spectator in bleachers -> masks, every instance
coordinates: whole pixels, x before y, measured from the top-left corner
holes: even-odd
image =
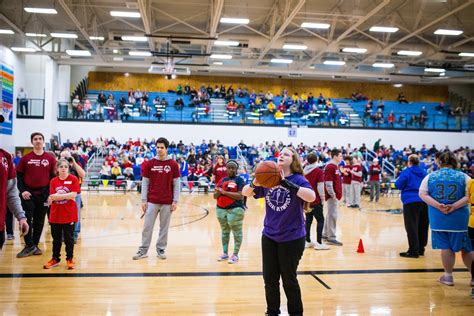
[[[384,102],[382,98],[379,98],[377,106],[377,110],[381,109],[383,113],[385,107],[384,106]]]
[[[103,163],[103,164],[100,171],[100,178],[103,179],[110,179],[111,175],[111,168],[106,159]]]
[[[307,100],[310,105],[314,105],[316,103],[315,100],[315,99],[312,93],[310,92],[308,96]]]
[[[106,102],[107,102],[107,98],[103,92],[104,91],[101,91],[98,96],[97,99],[97,104],[98,102],[101,106],[105,106]]]
[[[141,101],[142,96],[142,92],[138,89],[134,92],[134,95],[135,103],[140,103]]]
[[[111,169],[111,179],[116,179],[117,177],[122,175],[122,171],[118,163],[119,162],[114,162]]]
[[[298,108],[296,104],[292,104],[294,105],[291,105],[290,109],[290,113],[292,117],[297,117],[299,114]]]
[[[376,118],[375,119],[377,128],[378,127],[380,127],[384,122],[384,118],[383,113],[381,109],[379,109],[376,114]]]
[[[284,103],[282,102],[284,101],[280,101],[280,103],[277,108],[277,109],[283,113],[287,112],[286,111],[286,107]]]
[[[161,102],[160,100],[160,105],[164,108],[166,108],[168,106],[168,102],[167,101],[163,96]]]
[[[191,90],[191,88],[188,82],[187,82],[184,87],[184,95],[189,95]]]
[[[284,122],[284,117],[282,111],[279,110],[279,109],[275,112],[274,116],[275,122],[276,124],[280,124]]]
[[[226,106],[228,111],[235,112],[237,110],[238,104],[234,101],[233,97],[232,99],[230,99]]]
[[[178,97],[176,101],[174,103],[174,108],[177,110],[182,110],[184,106],[184,103],[182,99],[180,98],[182,97]]]
[[[267,91],[266,95],[265,96],[265,103],[268,103],[273,102],[273,97],[274,99],[273,93],[272,95],[271,91]]]
[[[230,100],[230,99],[234,98],[234,94],[235,96],[234,91],[232,85],[230,85],[226,92],[226,96],[225,98],[226,100]]]
[[[110,94],[106,102],[106,106],[110,109],[107,109],[107,119],[108,119],[112,120],[116,115],[116,101],[113,96],[114,95]]]
[[[127,122],[130,116],[130,108],[126,106],[124,109],[123,113],[121,115],[121,120],[126,120]]]
[[[80,112],[79,113],[79,108],[80,102],[79,95],[75,95],[74,99],[73,99],[71,104],[72,106],[72,118],[74,119],[79,118]]]
[[[398,96],[398,101],[400,104],[405,103],[403,104],[408,104],[409,102],[407,101],[405,96],[403,92],[400,92]]]
[[[446,108],[445,102],[440,102],[440,104],[435,107],[436,111],[441,112],[445,112]]]
[[[387,121],[390,127],[393,128],[396,121],[396,120],[393,110],[391,110],[387,118]]]
[[[417,116],[413,114],[412,116],[411,114],[411,116],[407,123],[409,126],[413,126],[417,124],[418,124],[418,118]]]
[[[275,111],[275,103],[274,105],[273,101],[271,101],[267,104],[266,113],[268,115],[274,115]]]
[[[180,96],[183,94],[183,89],[181,85],[182,84],[178,84],[176,90],[176,94]]]
[[[321,104],[326,105],[326,100],[322,94],[323,93],[320,93],[318,98],[317,100],[317,104]]]
[[[123,113],[125,106],[127,102],[126,98],[124,97],[126,96],[121,96],[120,100],[119,101],[119,107],[120,113]]]
[[[424,128],[425,126],[426,121],[428,118],[428,114],[425,106],[423,106],[421,112],[420,110],[419,120],[420,128]]]

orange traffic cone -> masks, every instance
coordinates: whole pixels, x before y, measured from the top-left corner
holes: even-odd
[[[357,253],[365,253],[365,252],[362,239],[360,239],[359,242],[357,250]]]

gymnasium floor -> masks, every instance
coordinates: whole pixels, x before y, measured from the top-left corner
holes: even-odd
[[[67,314],[136,315],[140,314],[185,315],[195,314],[210,315],[263,315],[265,311],[264,291],[261,270],[260,239],[264,213],[262,200],[249,200],[244,226],[244,235],[239,264],[218,263],[215,258],[221,253],[219,225],[215,217],[215,204],[211,195],[183,193],[178,211],[173,215],[166,260],[158,259],[152,246],[147,259],[133,262],[132,257],[140,244],[142,224],[138,193],[91,193],[83,192],[85,207],[82,211],[82,236],[75,248],[76,270],[67,271],[63,261],[60,266],[48,271],[41,267],[51,256],[51,242],[48,228],[45,242],[40,245],[46,254],[17,260],[14,255],[22,249],[17,235],[13,243],[8,241],[0,257],[0,312],[5,315],[18,314],[52,315]],[[399,258],[398,253],[406,250],[407,244],[402,215],[381,211],[401,207],[398,197],[386,197],[376,204],[364,200],[361,211],[343,207],[339,220],[339,235],[344,247],[332,247],[328,252],[306,249],[299,268],[305,315],[412,315],[441,314],[472,315],[474,311],[474,300],[470,298],[469,273],[462,271],[455,272],[455,287],[445,287],[436,282],[442,270],[439,253],[428,248],[425,256],[418,259]],[[356,253],[359,238],[363,238],[366,254]],[[282,312],[286,314],[286,302],[282,291]],[[464,268],[458,255],[456,268]],[[315,235],[315,223],[311,233]],[[158,236],[155,232],[152,244]]]

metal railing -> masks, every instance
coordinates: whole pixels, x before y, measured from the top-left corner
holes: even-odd
[[[16,117],[24,119],[43,119],[45,111],[45,103],[44,99],[26,98],[28,99],[17,99],[17,110]]]

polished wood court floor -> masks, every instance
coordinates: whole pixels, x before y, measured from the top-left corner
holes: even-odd
[[[250,199],[244,222],[244,240],[240,254],[240,263],[233,265],[215,260],[221,253],[220,228],[215,216],[215,204],[212,195],[183,193],[178,211],[173,215],[166,260],[158,259],[152,246],[147,259],[137,261],[131,260],[140,243],[142,225],[139,195],[135,193],[91,193],[83,192],[84,206],[82,213],[82,234],[75,249],[76,269],[68,272],[63,261],[59,267],[47,271],[41,267],[51,256],[51,238],[47,227],[40,247],[46,252],[42,256],[16,259],[15,254],[23,248],[17,235],[13,242],[8,241],[0,255],[0,314],[63,315],[91,314],[112,315],[191,315],[264,315],[265,303],[261,266],[260,240],[264,213],[262,201]],[[423,315],[431,314],[474,315],[474,300],[470,298],[469,273],[461,270],[454,273],[455,287],[447,287],[436,283],[442,267],[438,252],[429,247],[425,256],[418,259],[399,258],[398,253],[406,250],[407,244],[402,215],[383,211],[401,207],[398,197],[385,197],[377,204],[364,201],[360,210],[342,207],[339,218],[338,235],[344,246],[322,251],[306,249],[299,267],[304,308],[307,315]],[[360,238],[364,241],[365,254],[355,253]],[[282,290],[282,313],[286,313],[286,302]],[[456,269],[464,268],[458,255]],[[157,224],[152,244],[156,241],[158,229]],[[313,223],[313,237],[316,228]]]

